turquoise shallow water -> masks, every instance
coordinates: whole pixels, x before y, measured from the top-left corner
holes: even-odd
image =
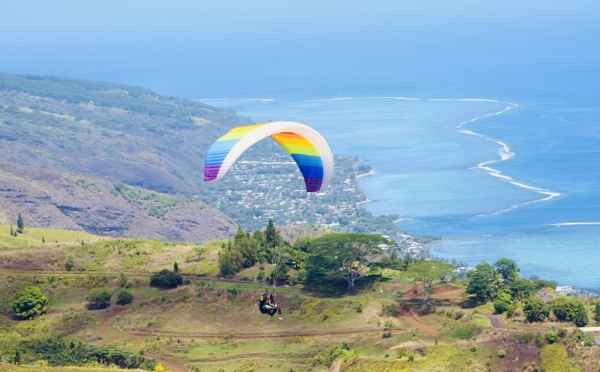
[[[600,290],[600,275],[596,269],[600,225],[590,224],[600,220],[600,131],[597,120],[600,114],[593,104],[572,103],[548,106],[530,102],[514,104],[488,100],[382,98],[378,97],[340,97],[333,99],[279,99],[270,100],[204,100],[208,104],[235,109],[239,113],[256,121],[289,120],[306,123],[321,132],[337,155],[360,156],[371,165],[377,174],[360,179],[360,185],[372,202],[364,206],[375,214],[397,214],[401,216],[400,229],[415,234],[441,234],[445,240],[431,247],[431,253],[435,256],[462,261],[474,265],[484,260],[492,262],[501,257],[509,257],[516,260],[525,276],[534,275],[555,280],[562,284]]]

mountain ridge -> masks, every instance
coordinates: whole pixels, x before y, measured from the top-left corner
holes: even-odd
[[[193,194],[200,194],[199,186],[203,168],[203,152],[224,128],[249,122],[232,113],[191,101],[158,95],[147,89],[107,83],[90,82],[53,77],[38,77],[0,74],[0,184],[2,213],[6,222],[13,223],[20,212],[31,226],[71,229],[112,236],[137,237],[178,241],[203,241],[228,237],[235,232],[236,224],[222,213],[193,198]],[[117,190],[119,183],[139,196],[129,200]],[[167,206],[152,199],[171,198]]]

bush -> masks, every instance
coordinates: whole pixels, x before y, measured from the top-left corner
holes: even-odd
[[[12,307],[15,318],[19,320],[24,320],[34,318],[37,316],[42,315],[46,313],[46,307],[48,300],[46,296],[42,294],[41,290],[37,287],[31,286],[27,286],[16,292]]]
[[[153,287],[157,287],[163,289],[170,289],[175,288],[180,285],[182,285],[183,281],[182,277],[178,274],[166,269],[154,274],[151,278],[150,285]]]
[[[133,299],[133,295],[129,291],[125,290],[121,290],[116,293],[116,303],[119,305],[125,305],[131,303]]]
[[[556,333],[559,338],[563,338],[567,336],[568,332],[567,333],[567,329],[563,328],[558,328]]]
[[[510,304],[502,300],[498,299],[493,303],[493,304],[495,311],[497,314],[501,314],[504,312],[509,309]]]
[[[323,351],[313,357],[309,361],[309,365],[312,366],[322,365],[326,367],[330,367],[337,358],[345,354],[350,350],[350,346],[344,341],[341,345],[335,346],[331,346],[327,348]]]
[[[414,353],[402,348],[401,347],[398,351],[397,357],[400,358],[406,357],[410,362],[414,361]]]
[[[546,339],[549,344],[552,344],[558,341],[558,337],[557,333],[553,332],[549,332],[546,336]]]
[[[530,332],[525,332],[527,333],[523,334],[521,338],[522,342],[522,343],[527,344],[533,339],[533,334]]]
[[[148,359],[140,355],[120,349],[113,345],[106,346],[85,344],[81,342],[67,342],[60,337],[55,335],[48,338],[44,337],[39,339],[32,340],[29,344],[30,353],[34,355],[41,360],[45,360],[48,365],[57,367],[70,366],[107,366],[114,365],[123,369],[133,369],[154,370],[157,362],[153,359]],[[65,368],[57,368],[56,370],[65,370]]]
[[[507,354],[507,352],[503,349],[499,349],[497,353],[497,356],[500,358],[505,358]]]
[[[574,298],[561,297],[553,303],[552,310],[557,320],[561,321],[565,321],[565,320],[574,322],[578,327],[582,327],[586,325],[589,321],[586,308],[582,301],[578,299]]]
[[[87,305],[88,309],[104,309],[110,306],[111,295],[106,289],[95,288],[90,291],[86,297],[88,303]]]
[[[558,344],[554,344],[552,345],[544,346],[540,351],[540,355],[541,365],[542,369],[547,372],[559,372],[572,370],[568,359],[567,352],[563,347]]]
[[[525,303],[523,310],[528,321],[531,322],[544,321],[549,316],[550,310],[550,306],[541,300],[534,297],[530,297]]]
[[[454,318],[455,320],[459,320],[464,317],[465,313],[463,311],[459,310],[455,313]]]

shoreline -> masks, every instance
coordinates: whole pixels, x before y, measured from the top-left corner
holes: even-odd
[[[370,170],[369,172],[356,175],[355,180],[357,180],[361,178],[376,174],[377,173],[373,170]],[[356,203],[356,207],[359,208],[368,203],[373,202],[373,200],[367,197],[366,198],[364,201],[361,201]]]
[[[361,174],[356,175],[355,179],[359,179],[364,177],[376,174],[377,173],[373,170],[370,170],[369,172]]]

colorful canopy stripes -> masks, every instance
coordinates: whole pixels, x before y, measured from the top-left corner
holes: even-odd
[[[300,123],[280,121],[260,124],[236,127],[220,138],[211,146],[205,160],[204,181],[221,179],[244,151],[261,140],[270,136],[288,152],[296,162],[304,178],[307,192],[316,192],[326,187],[330,182],[333,172],[333,156],[328,145],[322,136],[310,127]]]

